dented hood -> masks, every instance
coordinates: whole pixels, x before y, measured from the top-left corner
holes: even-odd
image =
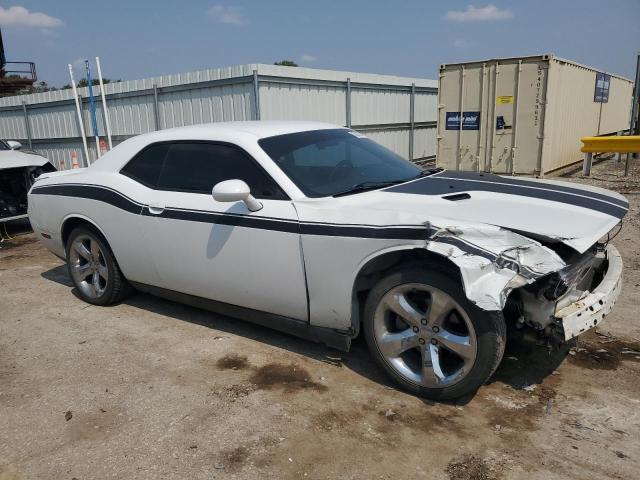
[[[526,178],[504,177],[486,173],[444,171],[396,186],[383,191],[390,198],[397,195],[410,202],[420,202],[421,197],[431,198],[429,203],[438,202],[437,216],[477,223],[483,223],[559,240],[582,253],[615,226],[628,211],[629,204],[623,196],[608,190],[565,182],[549,181]]]
[[[628,210],[629,204],[623,196],[604,189],[565,182],[499,176],[486,173],[444,171],[385,189],[347,197],[353,206],[393,213],[398,218],[438,222],[439,226],[455,226],[457,222],[492,225],[528,234],[556,239],[582,253],[619,223]]]

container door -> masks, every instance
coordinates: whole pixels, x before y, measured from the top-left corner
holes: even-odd
[[[514,145],[514,127],[516,116],[517,100],[517,89],[519,66],[516,62],[508,64],[496,64],[493,69],[494,93],[491,98],[493,117],[490,127],[493,140],[491,147],[491,171],[498,173],[512,173],[513,162],[512,156]]]
[[[481,120],[483,110],[486,104],[486,95],[483,91],[486,76],[484,65],[473,65],[457,66],[448,70],[443,68],[440,75],[438,134],[437,165],[444,168],[457,170],[476,171],[480,170],[483,163],[484,149],[484,126]]]
[[[487,85],[487,94],[489,98],[487,113],[487,156],[484,170],[502,174],[537,174],[542,153],[544,114],[546,99],[546,85],[548,62],[537,60],[528,61],[524,60],[501,64],[497,63],[490,66]]]

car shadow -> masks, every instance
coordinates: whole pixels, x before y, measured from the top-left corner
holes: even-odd
[[[545,345],[538,345],[535,340],[531,339],[518,330],[513,330],[509,332],[502,362],[488,383],[498,382],[508,385],[515,389],[522,389],[531,385],[540,384],[557,369],[567,356],[571,347],[575,345],[575,341],[568,342],[561,345],[550,348]]]
[[[390,389],[398,389],[384,371],[373,362],[369,354],[362,334],[352,342],[351,350],[347,353],[289,335],[239,319],[233,318],[147,294],[138,292],[125,300],[124,304],[143,310],[249,339],[278,348],[341,368],[347,368],[372,381]],[[553,373],[567,356],[570,345],[552,350],[539,346],[522,335],[514,334],[508,339],[502,362],[488,383],[500,382],[516,389],[522,389],[530,385],[541,383],[545,378]],[[40,274],[44,278],[70,288],[75,295],[75,290],[65,265],[60,265]],[[465,405],[475,398],[475,393],[452,402],[440,402],[450,404]],[[433,401],[423,400],[425,404],[432,405]]]
[[[41,276],[47,280],[55,282],[71,288],[75,289],[73,282],[69,276],[68,271],[66,264],[63,264],[41,273]]]
[[[222,250],[233,232],[235,227],[233,225],[213,224],[212,223],[206,249],[206,255],[208,259],[211,259],[218,255]],[[246,214],[248,210],[247,209],[243,202],[237,202],[229,206],[225,212],[231,214]]]

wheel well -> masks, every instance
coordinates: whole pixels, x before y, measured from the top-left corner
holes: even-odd
[[[369,293],[376,283],[389,272],[403,266],[418,267],[442,272],[448,274],[462,285],[462,280],[459,269],[455,264],[445,257],[421,248],[412,249],[389,252],[373,258],[362,267],[355,280],[352,293],[352,309],[351,320],[352,328],[356,334],[359,332],[363,316],[365,304]]]
[[[77,227],[82,225],[86,225],[94,229],[100,233],[100,232],[93,223],[86,219],[79,217],[71,217],[66,220],[63,224],[61,234],[61,238],[63,245],[66,248],[67,241],[71,232]]]

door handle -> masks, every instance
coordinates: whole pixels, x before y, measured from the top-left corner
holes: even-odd
[[[154,215],[158,215],[162,213],[165,209],[165,204],[160,202],[150,202],[149,206],[148,207],[149,212]]]

